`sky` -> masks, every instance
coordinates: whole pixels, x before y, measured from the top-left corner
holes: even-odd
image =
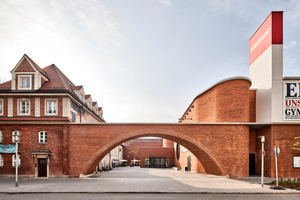
[[[300,76],[300,1],[294,0],[187,0],[101,0],[91,0],[87,1],[77,0],[53,0],[49,1],[31,0],[0,0],[0,78],[7,81],[12,79],[10,72],[25,53],[42,68],[54,64],[76,85],[83,85],[86,94],[92,94],[92,101],[97,101],[104,111],[104,119],[108,122],[175,122],[181,117],[196,95],[223,79],[238,76],[249,77],[249,39],[271,11],[283,11],[283,41],[284,45],[283,72],[284,76]]]

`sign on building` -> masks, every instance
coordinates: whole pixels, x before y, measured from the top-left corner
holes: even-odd
[[[283,120],[300,120],[300,82],[298,81],[293,81],[289,82],[283,82],[284,105],[283,108],[284,108],[283,113]]]

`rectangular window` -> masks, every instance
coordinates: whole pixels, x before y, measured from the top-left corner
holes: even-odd
[[[72,121],[75,122],[76,122],[76,113],[71,111],[72,115]]]
[[[4,100],[0,99],[0,115],[3,115],[3,101]]]
[[[20,100],[19,103],[19,114],[29,114],[30,107],[29,104],[29,100]]]
[[[12,156],[12,166],[14,166],[15,168],[16,164],[16,154],[15,154],[13,155]],[[21,166],[21,162],[20,155],[18,155],[18,166]]]
[[[46,109],[46,113],[49,114],[57,114],[57,101],[55,100],[47,100],[46,103],[47,104],[46,107],[47,107]]]
[[[23,77],[25,78],[21,78],[21,83],[20,87],[23,88],[30,88],[30,78],[28,77]]]
[[[13,135],[18,135],[19,137],[19,142],[18,143],[22,142],[21,141],[21,132],[19,131],[13,131],[12,134],[12,143],[13,143],[17,142],[15,140],[15,136]]]
[[[3,167],[4,165],[3,158],[3,154],[0,154],[0,167]]]
[[[80,100],[83,101],[83,97],[80,93]]]
[[[39,134],[39,143],[47,143],[47,132],[45,131],[40,131]]]
[[[0,131],[0,144],[4,143],[3,142],[3,137],[4,139],[3,132],[4,131]]]
[[[18,90],[31,90],[32,88],[32,75],[18,75]]]

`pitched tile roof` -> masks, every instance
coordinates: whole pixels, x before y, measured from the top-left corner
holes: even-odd
[[[42,74],[48,78],[47,75],[47,73],[33,61],[30,57],[25,54],[23,55],[26,56],[38,71]]]
[[[54,64],[50,65],[50,66],[43,68],[44,70],[47,74],[50,81],[46,82],[39,90],[66,90],[71,92],[75,94],[72,88],[70,87],[75,86]]]
[[[71,89],[74,90],[79,90],[84,86],[71,86]]]
[[[6,82],[5,82],[1,84],[0,85],[0,90],[11,90],[11,80]]]

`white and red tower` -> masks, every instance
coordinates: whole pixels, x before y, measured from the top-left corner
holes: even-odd
[[[269,15],[249,40],[249,63],[250,67],[249,71],[252,82],[251,89],[256,89],[256,122],[283,122],[283,48],[283,11],[272,11]]]

